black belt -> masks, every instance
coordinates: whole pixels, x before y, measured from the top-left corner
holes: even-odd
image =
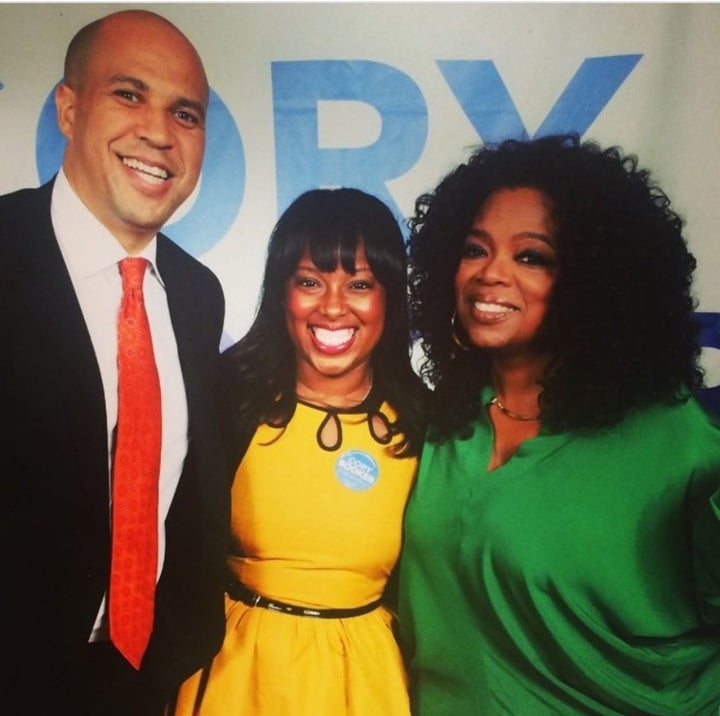
[[[371,612],[379,606],[382,600],[378,600],[369,604],[354,608],[340,609],[318,609],[293,605],[275,600],[271,600],[250,590],[238,581],[230,579],[227,584],[226,589],[230,597],[247,605],[260,607],[274,611],[292,615],[320,618],[338,619],[354,617]]]

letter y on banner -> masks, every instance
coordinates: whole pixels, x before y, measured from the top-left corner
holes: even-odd
[[[485,143],[496,143],[509,138],[527,140],[529,135],[505,84],[491,59],[472,61],[438,61],[438,66],[475,130]],[[584,61],[537,131],[535,137],[566,133],[584,134],[640,60],[643,55],[633,54],[593,58],[589,58]]]

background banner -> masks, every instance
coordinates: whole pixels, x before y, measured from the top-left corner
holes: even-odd
[[[80,26],[117,9],[139,7],[156,11],[174,22],[200,50],[211,85],[206,154],[200,186],[167,226],[165,232],[215,271],[223,285],[227,301],[226,344],[242,336],[254,316],[269,233],[280,212],[302,191],[317,186],[356,186],[385,200],[402,223],[411,213],[416,196],[432,187],[478,143],[568,131],[634,152],[672,199],[675,210],[685,218],[689,244],[698,261],[696,288],[708,384],[715,387],[705,395],[720,410],[720,254],[717,235],[720,152],[720,6],[715,4],[495,3],[327,3],[304,3],[0,4],[0,194],[47,181],[60,165],[64,141],[55,124],[53,89],[60,79],[66,45]]]

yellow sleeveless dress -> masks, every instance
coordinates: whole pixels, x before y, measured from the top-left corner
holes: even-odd
[[[418,464],[415,458],[394,458],[370,434],[367,412],[338,412],[341,440],[338,449],[330,450],[319,445],[318,430],[328,414],[323,410],[300,402],[286,430],[260,425],[238,469],[233,483],[231,528],[233,543],[227,566],[239,581],[262,596],[291,604],[321,608],[353,608],[378,600],[399,555],[403,512]],[[410,715],[405,671],[392,629],[392,615],[383,606],[363,615],[338,620],[290,615],[247,605],[226,596],[226,634],[222,648],[210,665],[182,684],[174,713],[178,716],[404,716]],[[394,420],[392,409],[384,403],[380,411]]]

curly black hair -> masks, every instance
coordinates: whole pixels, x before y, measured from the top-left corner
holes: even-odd
[[[633,155],[625,155],[619,147],[604,148],[571,134],[525,141],[510,140],[476,149],[468,161],[453,169],[433,191],[416,199],[414,216],[409,220],[410,295],[411,325],[420,339],[423,355],[419,372],[435,389],[433,427],[441,436],[466,435],[480,408],[480,387],[489,384],[490,358],[485,352],[461,350],[452,339],[451,321],[455,308],[454,279],[462,246],[475,215],[492,193],[503,188],[533,187],[549,199],[557,239],[558,274],[540,335],[553,358],[541,381],[540,407],[544,429],[551,431],[604,427],[616,423],[634,408],[658,402],[673,402],[703,385],[691,282],[696,263],[683,238],[683,221],[670,207],[670,200]]]
[[[311,259],[321,272],[334,271],[339,263],[347,272],[354,272],[357,247],[362,241],[371,271],[386,290],[386,310],[384,330],[371,356],[373,375],[373,395],[378,394],[396,409],[397,419],[393,429],[404,437],[395,452],[398,456],[417,455],[424,435],[426,389],[412,367],[408,317],[407,250],[399,224],[388,207],[376,197],[354,188],[309,190],[296,198],[280,217],[271,234],[258,310],[248,333],[222,354],[227,421],[234,450],[242,450],[260,422],[286,426],[296,406],[296,355],[286,325],[285,295],[287,282],[294,273],[305,249],[309,249]]]

